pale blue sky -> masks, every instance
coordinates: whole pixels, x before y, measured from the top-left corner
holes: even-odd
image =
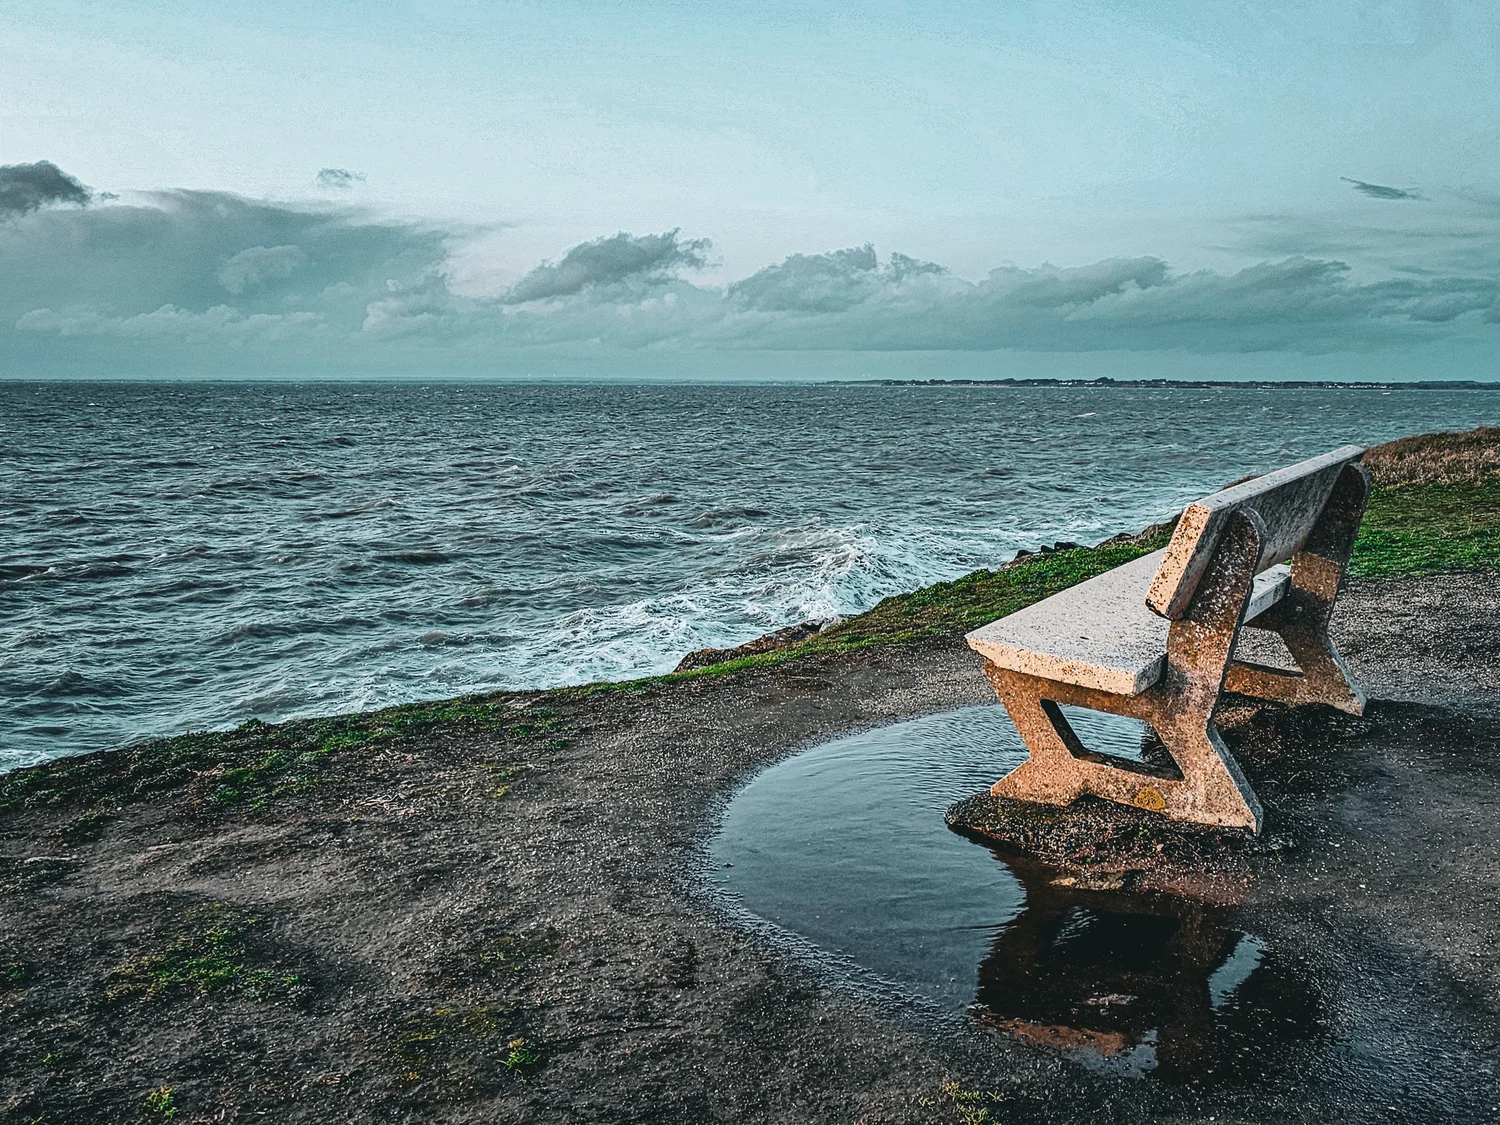
[[[238,336],[224,362],[307,367],[348,350],[333,337],[356,329],[374,364],[471,367],[514,355],[588,355],[693,350],[921,350],[1316,355],[1326,371],[1370,353],[1396,371],[1414,346],[1475,377],[1495,357],[1500,306],[1485,303],[1500,268],[1500,19],[1493,5],[1434,3],[784,4],[136,3],[16,4],[0,10],[0,166],[48,160],[96,191],[118,193],[84,210],[30,209],[0,226],[0,354],[18,367],[57,362],[210,363],[223,336]],[[943,294],[850,260],[810,266],[814,273],[854,269],[859,297],[807,305],[726,287],[788,258],[873,243],[883,271],[893,251],[946,266]],[[627,268],[614,261],[541,308],[505,300],[539,263],[621,230],[642,237],[675,230],[712,247]],[[1091,268],[1113,258],[1161,260],[1165,275],[1108,274],[1102,290],[1066,300],[1065,325],[1020,323],[1031,298],[1003,277],[1004,300],[959,289],[1001,267]],[[240,229],[250,201],[352,228],[382,223],[409,239],[397,265],[277,233],[267,214]],[[126,251],[99,248],[111,238],[179,271],[147,298],[97,283]],[[143,208],[180,219],[184,189],[237,196],[213,231],[211,209],[192,208],[192,240],[141,219]],[[239,259],[274,272],[226,285],[220,275],[234,255],[259,249],[282,254]],[[1349,269],[1240,275],[1299,256]],[[314,182],[323,167],[360,173],[341,190]],[[1416,198],[1381,197],[1340,177],[1415,191]],[[866,344],[897,311],[914,327]],[[1174,306],[1135,297],[1167,280]],[[204,259],[196,274],[181,254],[191,240]],[[1259,297],[1270,276],[1282,304]]]

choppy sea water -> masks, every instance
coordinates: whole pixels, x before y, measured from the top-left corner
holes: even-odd
[[[784,624],[860,611],[884,596],[1008,559],[1017,549],[1064,539],[1088,542],[1153,521],[1225,481],[1353,441],[1370,444],[1403,434],[1496,421],[1500,394],[1480,391],[1179,388],[423,384],[0,383],[0,769],[171,732],[353,709],[500,687],[539,687],[663,672],[691,649],[738,643]]]

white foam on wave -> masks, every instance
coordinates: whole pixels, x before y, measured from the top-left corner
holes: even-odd
[[[497,686],[536,688],[656,674],[671,670],[685,653],[698,649],[732,647],[786,625],[843,617],[866,610],[884,597],[957,576],[1015,553],[1016,531],[908,527],[883,533],[863,524],[844,526],[813,524],[783,529],[750,528],[722,536],[727,551],[717,576],[698,576],[682,588],[628,602],[585,607],[533,628],[528,636],[494,655]]]

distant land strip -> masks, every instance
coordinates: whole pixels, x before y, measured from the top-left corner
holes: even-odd
[[[1420,380],[1383,382],[1324,380],[1192,380],[1169,378],[1117,379],[1110,377],[1083,379],[1039,378],[1011,378],[998,379],[897,379],[825,380],[823,385],[946,386],[1186,388],[1193,389],[1226,388],[1278,389],[1282,388],[1388,390],[1469,390],[1500,391],[1500,381],[1454,380]]]

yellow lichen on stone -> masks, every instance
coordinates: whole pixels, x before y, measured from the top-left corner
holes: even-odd
[[[1155,787],[1148,785],[1138,791],[1134,799],[1134,803],[1137,807],[1158,812],[1165,810],[1166,802],[1163,796]]]

